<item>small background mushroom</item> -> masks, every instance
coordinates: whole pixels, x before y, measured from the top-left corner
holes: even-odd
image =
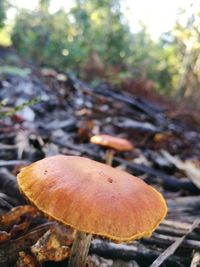
[[[103,134],[98,134],[100,135],[95,135],[90,138],[90,142],[107,148],[106,154],[105,159],[106,157],[106,163],[111,166],[112,164],[114,151],[122,151],[120,152],[126,151],[130,151],[133,149],[133,145],[126,139]]]

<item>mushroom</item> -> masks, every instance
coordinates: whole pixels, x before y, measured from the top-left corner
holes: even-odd
[[[97,134],[99,135],[95,135],[90,138],[90,142],[94,144],[101,145],[99,146],[107,147],[108,149],[106,152],[106,163],[111,166],[113,158],[114,150],[121,151],[129,151],[133,149],[133,145],[127,140],[123,138],[115,137],[109,135],[103,134]]]
[[[72,156],[57,155],[40,160],[22,169],[17,178],[20,190],[38,209],[50,217],[76,230],[75,238],[71,250],[68,267],[86,267],[87,256],[93,234],[105,237],[118,242],[134,240],[143,237],[150,236],[159,224],[164,218],[167,212],[167,207],[164,199],[160,193],[140,179],[125,172],[87,158]]]

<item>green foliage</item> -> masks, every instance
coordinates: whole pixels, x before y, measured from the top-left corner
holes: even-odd
[[[40,102],[42,100],[39,98],[35,98],[33,99],[25,102],[20,105],[18,105],[14,107],[8,107],[6,102],[5,100],[1,101],[0,102],[0,119],[7,118],[5,117],[10,117],[14,115],[19,111],[23,110],[25,107],[29,107],[34,105]]]
[[[14,66],[2,65],[4,66],[0,66],[0,74],[6,74],[15,75],[23,77],[25,77],[31,73],[31,70],[27,68],[19,68]]]
[[[4,26],[4,22],[6,15],[6,4],[7,4],[6,0],[0,0],[0,28]]]
[[[120,6],[116,4],[119,1],[106,1],[85,1],[77,2],[74,8],[68,14],[61,10],[52,15],[48,13],[48,7],[49,1],[40,1],[40,7],[38,11],[30,12],[23,10],[18,13],[12,35],[12,40],[14,45],[23,57],[29,57],[37,62],[41,64],[46,64],[64,69],[68,67],[76,67],[85,64],[91,51],[96,50],[104,62],[111,63],[121,63],[121,54],[124,58],[130,52],[129,43],[131,36],[127,23],[122,22],[122,15],[120,10]]]
[[[141,78],[142,79],[149,79],[154,81],[155,87],[156,90],[163,94],[170,94],[172,90],[172,79],[174,71],[174,62],[170,62],[170,57],[174,54],[174,50],[167,46],[167,44],[161,41],[156,42],[151,39],[145,26],[141,24],[141,30],[137,33],[133,35],[132,39],[131,54],[126,58],[129,65],[132,66],[133,71],[133,75],[135,79]]]
[[[120,9],[120,1],[105,0],[103,1],[81,1],[81,3],[77,1],[76,7],[72,9],[71,13],[73,17],[74,21],[75,30],[79,33],[74,40],[79,42],[82,49],[87,48],[87,53],[91,51],[96,51],[99,55],[102,60],[107,63],[117,64],[121,63],[122,59],[121,55],[124,57],[128,55],[130,52],[129,46],[131,38],[131,34],[128,25],[123,16]]]
[[[168,62],[172,61],[173,67],[173,94],[177,96],[175,97],[180,100],[185,97],[189,98],[192,97],[196,99],[196,101],[200,101],[200,94],[199,90],[200,86],[200,34],[199,30],[200,26],[200,11],[191,4],[191,10],[187,16],[188,11],[182,10],[179,19],[176,24],[172,31],[168,33],[168,37],[171,41],[168,44],[168,48],[172,50],[173,48],[173,51],[168,58]]]
[[[12,35],[12,40],[14,45],[19,52],[26,60],[31,59],[40,64],[46,64],[54,66],[64,66],[66,59],[62,55],[62,50],[66,48],[66,44],[68,23],[66,18],[66,14],[62,11],[60,11],[53,15],[50,15],[41,11],[27,12],[29,11],[22,10],[18,15],[17,19]]]

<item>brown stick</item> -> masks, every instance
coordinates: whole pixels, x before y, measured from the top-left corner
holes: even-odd
[[[92,237],[92,234],[88,234],[83,232],[77,231],[75,237],[72,247],[69,260],[68,267],[85,267],[86,265],[87,257],[89,250],[90,245]]]

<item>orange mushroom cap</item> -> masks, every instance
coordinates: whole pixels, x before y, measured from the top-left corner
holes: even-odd
[[[129,151],[133,149],[133,145],[127,140],[123,138],[115,137],[109,135],[103,134],[98,134],[100,135],[95,135],[90,138],[90,142],[95,144],[111,148],[115,149],[119,151]]]
[[[17,178],[20,189],[33,204],[40,210],[56,220],[74,228],[77,230],[102,236],[115,240],[122,241],[128,241],[150,235],[164,218],[167,212],[167,207],[165,201],[160,193],[140,179],[118,169],[113,168],[107,165],[82,157],[57,155],[38,161],[22,169]]]

